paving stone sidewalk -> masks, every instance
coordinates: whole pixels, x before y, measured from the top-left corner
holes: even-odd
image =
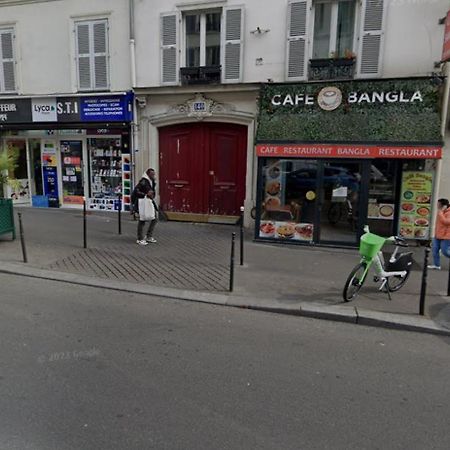
[[[215,293],[226,293],[229,285],[230,238],[232,232],[238,232],[237,226],[172,222],[159,222],[155,234],[158,242],[142,248],[136,244],[136,222],[127,214],[123,214],[122,235],[117,234],[117,213],[93,213],[88,215],[88,248],[83,250],[82,225],[82,213],[77,210],[34,209],[25,207],[20,209],[23,215],[29,259],[28,267],[85,275],[114,282],[122,282]],[[374,283],[367,283],[357,300],[345,305],[341,298],[342,287],[349,272],[358,260],[358,252],[353,249],[339,249],[254,243],[250,232],[245,233],[244,267],[236,266],[234,295],[264,304],[271,299],[289,309],[306,302],[319,305],[356,308],[389,313],[399,313],[415,318],[418,312],[423,248],[413,248],[416,262],[410,280],[402,290],[392,295],[393,300],[389,301],[386,294],[378,292]],[[427,315],[440,325],[450,329],[450,299],[446,297],[448,260],[443,271],[430,273],[426,309]],[[22,259],[19,239],[13,242],[0,236],[0,262],[20,263]],[[237,246],[237,264],[239,259]]]

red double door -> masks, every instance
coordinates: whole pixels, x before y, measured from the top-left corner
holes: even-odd
[[[161,205],[166,212],[204,215],[199,220],[207,220],[208,216],[237,216],[244,201],[245,193],[247,130],[246,126],[218,123],[202,123],[200,124],[187,124],[165,127],[160,129],[159,138],[159,153],[160,191]]]

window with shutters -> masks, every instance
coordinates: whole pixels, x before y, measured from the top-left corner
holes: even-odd
[[[356,3],[352,0],[341,0],[343,1],[321,2],[314,2],[314,6],[313,17],[314,17],[313,36],[312,59],[327,58],[343,58],[352,55],[354,50],[355,22],[355,15]]]
[[[15,69],[15,62],[14,39],[14,30],[10,28],[4,29],[0,28],[0,92],[3,93],[16,92]]]
[[[355,0],[335,0],[331,1],[323,0],[318,0],[313,3],[312,19],[313,23],[312,32],[312,40],[311,57],[309,75],[309,80],[342,79],[353,78],[354,74],[355,60],[355,55],[354,51],[355,47],[356,25],[356,10],[357,6]]]
[[[108,22],[105,18],[101,20],[81,21],[75,23],[76,47],[77,76],[78,80],[78,90],[83,91],[102,90],[109,89],[109,60],[108,37]]]
[[[183,84],[194,84],[220,82],[221,78],[221,43],[222,21],[222,12],[219,10],[210,10],[202,12],[192,12],[186,13],[183,17],[183,34],[184,48],[181,65],[181,78]]]

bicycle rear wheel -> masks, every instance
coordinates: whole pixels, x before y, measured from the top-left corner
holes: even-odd
[[[327,213],[327,217],[330,224],[332,225],[336,225],[341,219],[342,212],[341,209],[341,205],[338,203],[332,203],[329,208]]]
[[[361,262],[355,266],[349,275],[345,284],[343,292],[343,298],[345,302],[349,302],[355,298],[362,286],[364,282],[364,278],[363,277],[366,270],[367,263]]]
[[[407,281],[410,275],[411,270],[410,269],[406,270],[406,274],[404,277],[398,276],[387,277],[387,286],[390,292],[394,292],[397,291],[402,288]]]

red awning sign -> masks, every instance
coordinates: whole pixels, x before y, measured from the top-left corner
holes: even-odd
[[[255,149],[258,157],[285,157],[310,158],[346,158],[369,159],[375,158],[396,159],[442,159],[442,147],[438,146],[392,146],[370,145],[344,144],[258,144]]]

